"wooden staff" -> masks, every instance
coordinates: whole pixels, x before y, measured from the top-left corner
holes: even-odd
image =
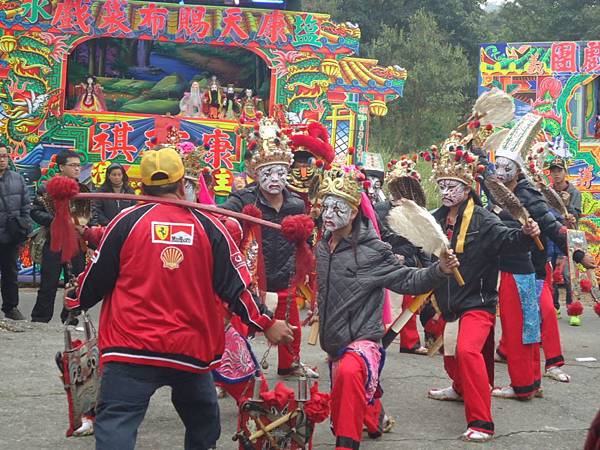
[[[115,193],[79,193],[73,197],[77,199],[101,200],[105,199],[126,200],[137,202],[143,202],[158,203],[196,209],[220,215],[224,215],[238,219],[255,223],[267,227],[279,230],[281,229],[281,225],[265,220],[254,217],[244,214],[211,205],[202,204],[178,199],[142,195]]]

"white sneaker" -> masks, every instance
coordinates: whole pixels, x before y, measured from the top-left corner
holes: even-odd
[[[493,397],[504,398],[517,398],[517,396],[512,386],[507,386],[505,387],[497,387],[492,389],[491,394]]]
[[[474,442],[485,442],[490,440],[493,438],[493,434],[483,432],[479,431],[469,428],[462,434],[461,439],[465,441]]]
[[[559,367],[553,367],[545,371],[544,376],[560,382],[568,383],[571,379],[571,377]]]
[[[463,401],[463,399],[451,386],[446,388],[440,389],[431,389],[428,393],[428,397],[432,399],[443,401]]]
[[[84,416],[83,418],[82,416],[82,424],[78,429],[73,432],[73,436],[75,437],[79,437],[86,436],[94,434],[94,421],[89,418]]]

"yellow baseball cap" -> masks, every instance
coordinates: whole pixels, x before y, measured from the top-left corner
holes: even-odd
[[[174,148],[168,147],[157,150],[151,150],[144,152],[140,166],[140,171],[142,183],[147,186],[160,186],[174,183],[180,180],[184,174],[184,168],[181,156]]]

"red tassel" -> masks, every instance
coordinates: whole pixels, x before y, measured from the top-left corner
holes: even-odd
[[[579,301],[575,301],[577,302],[573,302],[567,306],[567,314],[570,316],[580,316],[583,312],[584,308],[582,303]]]
[[[595,303],[594,308],[595,313],[599,316],[600,316],[600,302],[596,302],[598,303]]]
[[[310,399],[304,404],[304,411],[309,421],[313,423],[321,423],[329,417],[330,411],[330,394],[319,392],[318,387],[318,382],[315,382],[310,390]]]
[[[70,201],[75,195],[79,193],[79,186],[77,180],[62,176],[54,176],[46,185],[46,189],[54,204],[55,214],[50,228],[51,238],[51,251],[56,252],[61,252],[61,262],[68,262],[80,251],[79,246],[78,235],[73,222],[70,211]]]
[[[580,285],[582,292],[586,293],[590,293],[592,290],[592,284],[591,280],[587,278],[584,278],[580,280]]]
[[[258,246],[257,263],[257,277],[258,287],[261,292],[266,292],[266,273],[263,254],[262,237],[262,230],[260,225],[251,223],[247,221],[244,221],[243,226],[243,238],[241,248],[244,250],[252,239],[256,240]],[[250,204],[243,207],[242,213],[257,218],[262,218],[262,211],[255,205]]]
[[[315,258],[308,244],[308,241],[314,229],[314,221],[307,215],[299,215],[289,216],[283,219],[281,223],[282,228],[281,231],[285,239],[296,244],[295,274],[292,280],[291,292],[295,293],[299,284],[304,282],[307,276],[312,272],[315,265]]]
[[[431,319],[426,323],[424,328],[426,332],[436,337],[442,336],[445,326],[445,320],[441,319]]]

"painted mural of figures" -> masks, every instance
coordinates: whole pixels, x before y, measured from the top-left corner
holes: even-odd
[[[205,109],[205,113],[210,119],[215,119],[219,118],[219,111],[221,107],[222,103],[222,93],[220,85],[217,77],[213,74],[210,81],[208,90],[204,94]]]
[[[180,101],[179,105],[180,111],[180,115],[187,117],[202,117],[202,109],[203,105],[202,96],[199,83],[195,81],[191,83],[190,92],[185,92],[183,97]]]
[[[76,87],[79,98],[75,108],[76,111],[92,112],[102,112],[107,110],[103,89],[97,81],[95,77],[89,75],[86,79],[85,83],[81,83]]]
[[[255,96],[252,89],[249,88],[245,90],[245,95],[240,101],[241,116],[242,122],[252,122],[257,120],[258,105],[261,99]]]
[[[239,113],[239,106],[237,102],[237,97],[234,88],[233,84],[229,84],[225,92],[225,97],[223,100],[221,115],[221,117],[227,119],[232,120],[236,119]]]

